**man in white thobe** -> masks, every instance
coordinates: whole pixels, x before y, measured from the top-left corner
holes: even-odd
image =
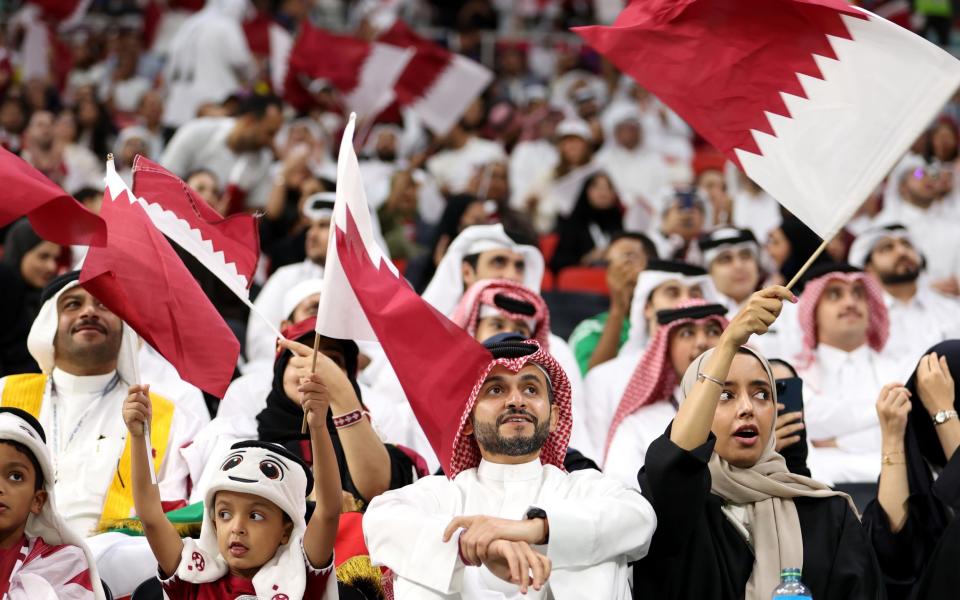
[[[804,382],[804,421],[811,446],[808,461],[813,477],[828,484],[877,481],[881,464],[881,438],[875,404],[882,387],[893,378],[906,376],[882,353],[889,334],[889,322],[880,287],[874,277],[847,265],[828,264],[811,270],[800,297],[798,317],[803,334],[804,352],[794,360],[798,373]]]
[[[608,431],[617,407],[627,388],[631,375],[659,326],[656,315],[659,311],[671,309],[692,298],[704,298],[711,302],[715,301],[715,294],[706,271],[699,267],[682,262],[653,260],[648,262],[647,268],[639,275],[630,308],[630,328],[627,340],[614,359],[601,363],[590,370],[585,379],[589,408],[586,420],[590,446],[604,449]]]
[[[537,247],[517,243],[508,236],[501,224],[472,226],[464,229],[453,241],[438,265],[434,276],[421,297],[445,316],[452,315],[465,290],[476,281],[503,278],[521,283],[530,290],[539,293],[545,267],[543,256]],[[574,411],[574,431],[571,444],[577,448],[589,446],[581,436],[585,435],[586,399],[583,382],[576,359],[568,343],[557,335],[549,333],[550,352],[565,370],[571,383]],[[425,456],[432,457],[433,453],[429,448],[413,448]]]
[[[274,158],[272,147],[273,140],[283,123],[282,104],[277,98],[253,96],[244,101],[237,117],[205,117],[192,120],[179,127],[167,145],[159,163],[184,180],[193,171],[205,169],[214,173],[238,208],[248,207],[261,208],[266,206],[274,178],[270,176]]]
[[[913,236],[902,224],[888,223],[874,226],[860,234],[850,248],[849,263],[877,276],[883,288],[883,295],[890,319],[890,337],[883,352],[907,373],[911,372],[921,357],[930,348],[941,341],[960,338],[960,302],[937,292],[922,277],[924,261],[917,249]]]
[[[78,272],[56,278],[44,291],[44,302],[28,338],[28,349],[44,373],[0,378],[0,404],[38,411],[37,418],[48,434],[55,471],[55,485],[60,513],[76,531],[88,534],[96,529],[104,513],[126,439],[126,429],[122,419],[121,407],[129,386],[134,384],[136,348],[139,339],[133,331],[78,284]],[[171,501],[187,499],[189,469],[178,450],[194,438],[204,423],[188,412],[174,407],[168,436],[158,474],[161,498]]]
[[[593,469],[566,474],[561,468],[571,427],[569,385],[562,369],[538,344],[507,333],[488,341],[492,362],[465,403],[449,402],[450,410],[460,411],[461,426],[444,467],[449,477],[431,476],[373,499],[364,517],[364,532],[372,563],[389,567],[394,575],[394,590],[397,600],[428,599],[569,599],[598,598],[622,600],[629,598],[628,563],[645,556],[655,525],[655,513],[641,495]],[[520,558],[520,574],[513,579],[506,562],[515,556]],[[546,578],[544,568],[552,569]]]
[[[688,366],[702,353],[715,346],[727,324],[725,306],[718,304],[710,304],[698,299],[685,302],[681,308],[657,312],[658,329],[652,341],[629,375],[628,385],[610,417],[612,422],[597,425],[597,429],[604,432],[603,469],[606,474],[639,491],[638,473],[645,462],[646,451],[651,443],[663,434],[676,415],[682,397],[679,393],[679,383]]]

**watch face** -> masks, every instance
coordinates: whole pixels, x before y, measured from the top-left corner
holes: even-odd
[[[941,424],[945,422],[947,420],[947,416],[944,412],[940,412],[935,415],[934,420],[937,424]]]

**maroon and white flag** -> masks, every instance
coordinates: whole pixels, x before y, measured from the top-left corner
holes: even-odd
[[[340,92],[348,109],[357,113],[364,119],[372,119],[395,99],[394,85],[413,55],[413,51],[388,44],[365,41],[352,37],[333,34],[304,23],[290,55],[284,89],[284,98],[298,110],[305,111],[315,105],[315,94],[326,86],[332,86]]]
[[[878,16],[839,0],[632,0],[612,26],[578,27],[573,30],[615,65],[660,98],[782,204],[825,240],[834,236],[913,143],[960,84],[960,61],[930,42]]]
[[[470,59],[447,50],[435,43],[420,37],[401,20],[397,20],[379,36],[378,41],[404,48],[413,48],[417,52],[404,70],[395,86],[396,98],[400,105],[412,108],[428,128],[436,135],[445,135],[461,117],[468,107],[486,88],[493,79],[493,74],[489,69]]]
[[[423,300],[399,274],[396,268],[374,241],[369,212],[353,142],[356,115],[351,115],[342,139],[339,153],[336,197],[317,321],[317,332],[330,337],[379,342],[395,372],[417,419],[445,470],[449,473],[454,439],[458,433],[465,400],[469,397],[479,374],[492,361],[491,354],[462,329]]]
[[[0,184],[4,188],[3,199],[0,203],[0,228],[23,216],[28,217],[34,229],[41,238],[64,245],[102,245],[106,240],[106,228],[102,219],[79,203],[56,184],[22,159],[4,148],[0,148]]]
[[[106,187],[101,215],[107,226],[106,246],[90,248],[81,271],[80,284],[130,326],[173,365],[184,380],[217,397],[222,397],[231,381],[240,349],[239,342],[159,229],[155,226],[144,207],[121,180],[111,159],[107,165]]]

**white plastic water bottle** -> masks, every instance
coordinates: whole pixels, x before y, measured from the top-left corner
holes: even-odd
[[[810,591],[801,581],[801,569],[796,568],[781,569],[781,582],[774,590],[772,596],[772,600],[812,600],[812,595]]]

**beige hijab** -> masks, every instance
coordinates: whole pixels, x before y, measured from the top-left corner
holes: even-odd
[[[746,469],[733,466],[714,452],[710,460],[711,492],[730,503],[744,506],[753,536],[755,561],[752,573],[746,587],[745,600],[767,600],[780,581],[781,568],[803,567],[803,537],[793,498],[800,497],[826,498],[832,496],[845,497],[856,515],[856,508],[848,495],[832,490],[823,483],[789,472],[784,459],[775,449],[776,416],[774,417],[771,434],[760,458],[754,466]],[[683,398],[687,396],[696,383],[701,366],[714,350],[708,350],[697,358],[686,371],[681,383]],[[760,360],[772,385],[775,382],[769,363],[759,352],[747,347],[742,348]],[[774,403],[776,401],[776,387],[771,385]]]

